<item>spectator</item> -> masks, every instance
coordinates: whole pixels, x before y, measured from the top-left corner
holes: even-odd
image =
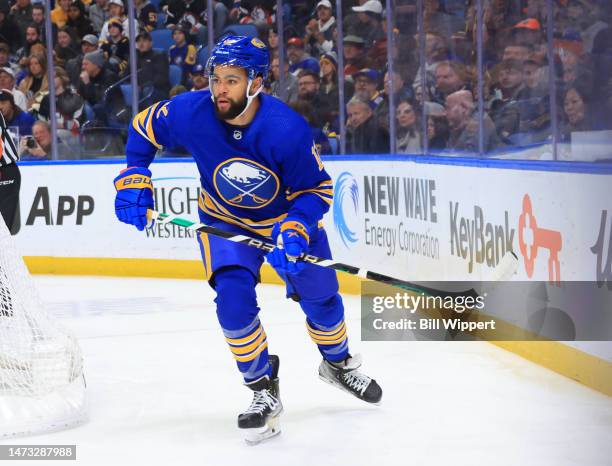
[[[213,0],[213,19],[212,24],[215,40],[219,38],[229,21],[229,12],[228,8],[224,2],[219,0]],[[207,14],[207,8],[202,15],[202,22],[207,26],[202,28],[197,32],[201,43],[207,43],[208,40],[207,35],[207,28],[209,25]]]
[[[273,11],[276,4],[276,0],[234,0],[233,7],[230,13],[230,18],[237,20],[241,24],[252,24],[256,26],[260,32],[265,30],[270,25],[274,23]]]
[[[275,25],[272,25],[268,31],[267,43],[271,58],[278,54],[279,44],[279,37],[277,29]]]
[[[378,125],[368,101],[364,100],[357,96],[353,96],[347,104],[347,112],[348,118],[347,122],[346,149],[348,153],[375,154],[389,153],[389,136],[387,132]]]
[[[117,75],[107,67],[105,55],[102,50],[96,50],[85,55],[83,59],[82,66],[78,88],[78,92],[92,108],[98,120],[102,123],[108,123],[107,105],[104,101],[105,91],[118,80]]]
[[[87,18],[83,4],[80,1],[76,0],[71,2],[68,11],[68,19],[66,26],[72,30],[74,35],[78,38],[82,38],[87,35],[95,32],[91,21]]]
[[[32,23],[36,25],[38,30],[39,34],[40,41],[44,44],[46,44],[46,34],[45,11],[45,6],[40,3],[35,3],[32,8]],[[52,23],[52,37],[56,37],[57,27],[56,25]]]
[[[27,111],[27,101],[26,97],[15,85],[15,75],[12,69],[8,67],[2,67],[0,70],[0,89],[6,89],[12,92],[15,105],[23,111]]]
[[[472,93],[466,90],[460,90],[448,96],[445,103],[446,116],[449,124],[449,136],[447,148],[456,151],[465,151],[474,154],[478,154],[479,148],[478,123],[474,115],[475,108]],[[485,113],[484,122],[484,151],[491,151],[500,145],[494,125],[490,118]]]
[[[347,6],[351,3],[353,3],[357,6],[361,6],[368,0],[354,0],[356,1],[343,3],[344,17],[343,26],[343,30],[344,34],[349,35],[359,35],[361,31],[359,30],[362,26],[359,20],[358,13],[353,11],[352,8]],[[415,8],[416,11],[416,5]]]
[[[421,149],[421,129],[416,109],[412,102],[408,100],[403,99],[398,102],[396,113],[397,124],[396,133],[396,149],[398,153],[419,153]]]
[[[384,84],[382,97],[382,101],[375,110],[375,114],[379,125],[389,131],[389,107],[390,103],[389,98],[391,91],[390,84],[389,72],[387,71],[384,76]],[[411,102],[412,91],[405,87],[404,80],[400,73],[394,69],[393,74],[393,91],[396,107],[401,100]]]
[[[84,102],[83,98],[71,89],[68,74],[61,68],[55,66],[55,83],[56,105],[56,120],[58,129],[63,129],[78,133],[78,129],[80,126],[79,120],[83,113]],[[48,121],[50,118],[50,95],[48,92],[42,99],[37,115],[40,120]]]
[[[373,111],[382,103],[383,98],[378,91],[378,87],[380,76],[378,71],[368,68],[364,68],[353,75],[354,87],[354,96],[355,96],[368,103]]]
[[[572,86],[578,77],[580,72],[581,65],[585,65],[580,61],[580,58],[574,53],[565,51],[565,52],[561,54],[561,59],[563,67],[563,81],[567,87]]]
[[[183,83],[186,83],[189,75],[196,62],[197,54],[197,50],[195,46],[187,41],[190,36],[190,32],[189,23],[181,23],[173,32],[173,39],[175,44],[171,46],[168,52],[171,65],[172,64],[181,67],[183,74]]]
[[[540,59],[533,54],[531,54],[523,63],[523,81],[527,89],[531,89],[532,93],[541,93],[547,85],[544,74],[545,70]]]
[[[442,104],[444,104],[447,96],[459,90],[467,89],[471,89],[469,74],[467,69],[462,63],[455,61],[443,61],[438,63],[435,69],[435,89],[434,93],[431,97],[432,101]]]
[[[57,36],[57,43],[54,49],[56,61],[55,61],[57,65],[64,67],[67,61],[78,56],[79,52],[77,43],[70,28],[66,27],[62,27],[58,29]]]
[[[360,23],[360,27],[356,32],[357,35],[361,35],[365,42],[366,47],[369,48],[373,45],[375,41],[385,38],[385,33],[382,27],[382,15],[383,7],[379,0],[368,0],[360,6],[351,7],[353,11],[358,13],[358,19]]]
[[[593,104],[591,100],[591,93],[589,89],[581,83],[577,83],[566,90],[563,97],[562,104],[563,102],[564,119],[561,131],[561,139],[566,142],[571,142],[573,132],[578,132],[604,129],[604,125],[598,123],[593,112]]]
[[[541,26],[539,20],[535,18],[527,18],[515,24],[512,31],[515,43],[525,44],[534,48],[538,47],[542,42],[542,35]]]
[[[109,4],[108,0],[95,0],[94,4],[90,5],[89,10],[89,18],[92,24],[95,34],[100,34],[105,22],[111,18],[111,14],[109,8]]]
[[[323,53],[320,58],[321,78],[320,91],[319,89],[321,107],[320,110],[325,120],[331,123],[334,130],[338,129],[339,123],[338,119],[339,113],[339,97],[337,67],[337,57],[336,52],[331,52]],[[345,103],[351,97],[354,91],[352,83],[345,81],[344,90]]]
[[[348,35],[343,38],[344,58],[344,76],[352,80],[352,76],[361,69],[368,67],[365,55],[365,42],[361,37],[353,35]]]
[[[320,112],[321,106],[319,91],[320,87],[319,75],[310,70],[305,69],[301,71],[298,77],[298,101],[304,101],[309,103],[312,107],[312,114],[310,118],[311,125],[321,128],[327,123]]]
[[[26,28],[25,37],[25,42],[24,46],[19,49],[16,54],[16,58],[20,67],[23,68],[27,67],[28,58],[32,53],[31,49],[33,45],[42,43],[39,30],[36,24],[32,23]]]
[[[331,154],[332,152],[330,143],[328,138],[320,127],[316,126],[314,119],[315,111],[311,103],[304,100],[299,100],[290,104],[291,108],[305,118],[311,128],[313,140],[315,144],[317,152],[320,154]]]
[[[528,44],[520,43],[516,42],[507,45],[504,49],[502,57],[502,61],[509,60],[516,60],[522,63],[532,54],[532,47]]]
[[[10,11],[13,18],[17,24],[23,36],[28,25],[32,23],[32,6],[30,0],[16,0]]]
[[[502,98],[497,99],[491,104],[490,111],[490,115],[495,124],[498,135],[506,142],[509,142],[508,138],[519,131],[520,125],[520,108],[521,100],[526,98],[524,91],[522,65],[520,61],[514,60],[506,60],[499,65],[499,90]]]
[[[110,0],[109,3],[110,19],[105,22],[100,33],[100,41],[109,41],[109,34],[108,27],[111,20],[115,19],[119,19],[122,23],[123,29],[125,35],[129,40],[129,20],[126,14],[125,15],[124,5],[122,0]],[[138,22],[136,18],[134,20],[134,30],[138,32]]]
[[[456,31],[465,30],[465,22],[462,22],[459,17],[449,14],[442,9],[440,0],[424,0],[424,15],[423,19],[424,23],[424,29],[427,30],[436,31],[445,37],[450,38]]]
[[[144,87],[151,86],[153,90],[150,101],[144,104],[150,104],[167,98],[170,89],[169,74],[169,64],[168,55],[160,51],[153,50],[153,45],[151,36],[148,32],[144,31],[138,34],[136,38],[137,58],[137,66],[139,70],[138,81]]]
[[[26,76],[22,80],[19,85],[19,90],[23,92],[26,96],[28,104],[28,111],[39,106],[43,96],[48,90],[47,66],[46,55],[35,53],[29,57],[27,72]]]
[[[38,121],[33,124],[32,131],[32,136],[28,136],[21,138],[19,150],[20,152],[20,159],[23,161],[33,161],[48,160],[52,150],[52,137],[50,127],[48,123],[43,121]]]
[[[304,48],[304,44],[301,38],[297,37],[292,37],[287,42],[287,53],[289,64],[289,72],[297,77],[302,70],[309,70],[317,74],[320,72],[318,61],[305,52]]]
[[[545,69],[537,56],[533,53],[523,64],[523,81],[524,87],[521,93],[520,110],[520,131],[527,138],[521,142],[528,143],[541,142],[550,136],[550,97],[548,94],[548,86],[544,74]]]
[[[288,60],[285,60],[284,65],[285,69],[284,80],[286,90],[285,91],[285,103],[294,103],[298,98],[298,79],[292,74],[288,72],[289,69]],[[272,59],[270,68],[272,80],[270,88],[270,94],[279,98],[281,97],[280,88],[280,84],[279,57],[275,55]]]
[[[61,28],[65,26],[69,18],[68,15],[68,11],[72,0],[58,0],[55,7],[51,12],[51,22],[57,26],[55,27]]]
[[[310,46],[311,51],[315,52],[319,55],[324,52],[332,51],[334,47],[334,35],[336,27],[336,21],[333,15],[332,3],[328,0],[321,0],[317,3],[316,10],[316,14],[317,18],[312,18],[308,23],[306,27],[306,34],[304,38],[304,43]]]
[[[117,18],[112,18],[107,23],[108,39],[100,41],[99,47],[106,55],[107,63],[110,69],[121,76],[128,72],[129,50],[129,39],[124,35],[123,24],[121,20]]]
[[[169,29],[176,29],[183,22],[189,23],[190,29],[198,24],[202,25],[200,21],[207,7],[206,0],[168,0],[166,12],[167,14],[165,26]]]
[[[10,51],[14,53],[21,47],[23,43],[21,30],[18,25],[9,13],[10,11],[10,4],[8,0],[0,0],[0,39],[7,42],[10,47]]]
[[[16,73],[20,68],[10,61],[10,50],[9,45],[3,42],[0,42],[0,67],[5,68],[3,67],[10,68]]]
[[[183,85],[179,84],[171,88],[169,92],[169,97],[172,98],[176,96],[177,95],[187,92],[189,92],[187,88]]]
[[[449,128],[448,121],[444,115],[436,115],[432,114],[428,116],[427,134],[428,138],[428,149],[434,151],[439,151],[444,150],[447,146],[449,135]]]
[[[0,92],[0,111],[6,122],[8,128],[17,128],[19,135],[27,135],[31,134],[33,124],[35,120],[29,113],[23,111],[15,105],[13,94],[9,90],[3,89]]]
[[[157,9],[152,3],[147,0],[135,0],[136,13],[136,17],[140,23],[141,29],[144,28],[148,32],[149,32],[155,29],[157,24]]]
[[[196,64],[193,69],[190,78],[192,85],[191,91],[208,90],[209,88],[209,81],[205,66],[201,64]]]
[[[77,87],[79,80],[79,76],[82,70],[82,63],[84,55],[98,49],[98,38],[92,34],[87,34],[81,41],[81,51],[75,58],[71,59],[66,62],[65,70],[66,70],[73,86]]]
[[[426,85],[422,85],[422,63],[417,71],[413,83],[413,88],[416,94],[417,88],[421,87],[425,94],[424,96],[425,100],[429,100],[430,96],[433,96],[435,92],[435,71],[439,63],[449,59],[449,49],[445,39],[440,35],[434,32],[427,32],[425,35],[425,55],[426,61],[425,65]]]

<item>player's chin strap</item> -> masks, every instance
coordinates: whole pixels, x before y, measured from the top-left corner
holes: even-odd
[[[246,96],[247,102],[244,109],[236,118],[240,118],[247,110],[253,101],[263,89],[263,82],[262,84],[259,88],[253,95],[249,95],[249,91],[251,88],[253,81],[253,79],[249,79],[248,84],[246,90]]]
[[[243,110],[236,118],[240,118],[247,110],[253,101],[259,94],[263,89],[263,82],[262,84],[259,88],[253,95],[249,95],[249,91],[251,87],[254,80],[252,79],[248,79],[248,82],[246,90],[246,96],[247,102],[244,109]],[[211,99],[214,103],[215,102],[214,91],[213,93],[211,88]]]

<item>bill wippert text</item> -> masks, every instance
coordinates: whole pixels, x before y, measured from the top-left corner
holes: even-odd
[[[389,321],[379,318],[373,320],[373,328],[376,330],[438,330],[442,329],[447,330],[457,330],[463,332],[471,332],[477,330],[495,330],[496,323],[493,319],[482,321],[465,321],[458,318],[422,318],[417,320],[413,320],[405,318]]]

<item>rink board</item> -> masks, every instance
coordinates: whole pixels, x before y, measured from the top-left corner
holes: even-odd
[[[511,248],[521,259],[516,280],[574,280],[597,281],[603,287],[612,283],[610,267],[612,233],[612,173],[573,163],[569,171],[562,171],[555,165],[522,165],[516,162],[492,161],[477,166],[465,160],[381,156],[375,159],[340,157],[326,160],[326,167],[334,181],[335,201],[324,220],[335,257],[340,260],[391,275],[414,280],[487,280],[505,251]],[[146,234],[116,221],[114,213],[114,189],[112,181],[123,164],[112,162],[94,163],[22,164],[21,225],[17,238],[30,266],[37,272],[152,276],[203,277],[199,254],[194,235],[174,226],[157,227]],[[159,161],[152,167],[157,209],[192,219],[197,218],[198,176],[195,164],[187,161]],[[609,345],[571,343],[577,348],[608,363],[612,360]],[[343,291],[358,291],[358,281],[342,278]],[[537,360],[544,352],[522,348],[523,355]],[[526,252],[534,242],[542,243],[534,259]],[[278,280],[271,271],[265,270],[264,281]],[[527,216],[532,224],[531,237],[524,227]]]

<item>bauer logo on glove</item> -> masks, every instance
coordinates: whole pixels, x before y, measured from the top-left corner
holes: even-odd
[[[115,210],[117,218],[122,222],[136,226],[137,229],[142,231],[147,225],[147,211],[154,208],[153,193],[153,187],[151,179],[151,173],[149,169],[142,167],[129,167],[121,172],[114,180],[114,184],[117,191],[115,202]]]

